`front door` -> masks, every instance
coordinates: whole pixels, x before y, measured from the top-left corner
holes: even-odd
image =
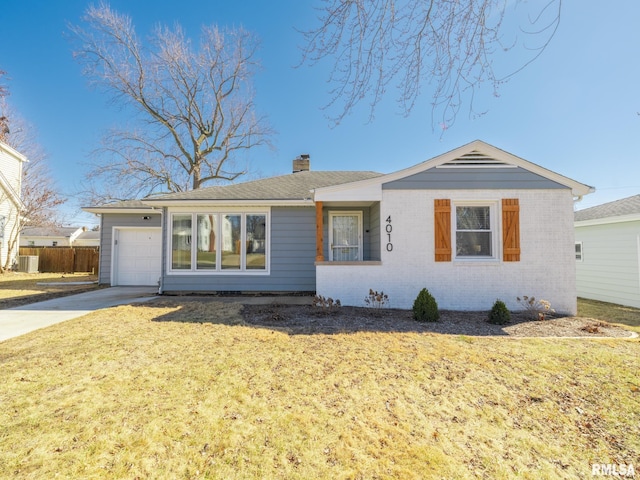
[[[329,261],[362,261],[362,212],[329,212],[329,240],[330,244],[329,255]]]

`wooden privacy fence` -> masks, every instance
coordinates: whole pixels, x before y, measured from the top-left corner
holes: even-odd
[[[38,256],[38,271],[45,273],[66,273],[85,272],[98,273],[99,263],[99,247],[20,247],[19,252],[19,256]]]

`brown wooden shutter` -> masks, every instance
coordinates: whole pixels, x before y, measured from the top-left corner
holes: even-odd
[[[520,261],[520,241],[519,206],[519,199],[502,199],[503,255],[503,261],[507,262]]]
[[[434,211],[435,223],[434,227],[435,241],[435,262],[446,262],[451,261],[451,207],[449,199],[434,199]]]

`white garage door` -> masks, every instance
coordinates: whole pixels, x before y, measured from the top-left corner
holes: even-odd
[[[114,280],[111,284],[125,286],[158,285],[161,269],[161,228],[136,228],[134,229],[117,229],[114,233],[115,237],[114,252]]]

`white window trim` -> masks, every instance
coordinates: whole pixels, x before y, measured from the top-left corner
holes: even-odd
[[[329,248],[328,253],[329,261],[333,261],[333,250],[332,246],[333,236],[333,218],[336,216],[352,215],[358,217],[358,258],[356,261],[363,261],[363,215],[362,211],[348,211],[334,210],[328,212],[329,222],[328,229]]]
[[[453,262],[468,262],[472,263],[491,262],[499,262],[501,258],[501,243],[498,238],[501,238],[501,212],[499,208],[500,201],[495,200],[453,200],[451,212],[452,213],[451,226],[451,239],[453,258]],[[457,207],[467,207],[465,206],[478,207],[490,207],[490,228],[493,254],[490,256],[457,256]]]
[[[184,208],[169,212],[166,243],[168,247],[166,258],[166,269],[167,275],[178,276],[192,275],[209,276],[213,275],[218,276],[240,275],[245,276],[264,276],[270,274],[271,251],[271,221],[270,209],[260,208],[246,209],[227,208],[229,209],[191,209],[187,211]],[[241,255],[240,269],[222,269],[221,258],[216,263],[216,269],[197,269],[197,241],[191,241],[191,269],[172,269],[173,215],[191,215],[191,237],[196,239],[197,216],[205,214],[216,215],[218,219],[218,232],[216,240],[216,250],[220,252],[222,237],[220,219],[225,215],[241,215],[241,245],[246,245],[246,215],[265,215],[265,269],[246,269],[246,253]]]
[[[583,262],[584,258],[583,243],[582,241],[575,241],[575,246],[580,246],[579,253],[576,250],[576,262]],[[579,259],[578,257],[579,254]]]

